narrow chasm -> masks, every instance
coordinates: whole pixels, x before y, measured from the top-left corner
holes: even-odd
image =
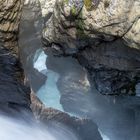
[[[22,140],[115,140],[140,140],[140,25],[140,1],[115,0],[24,0],[15,0],[9,1],[1,0],[0,3],[0,91],[0,124],[2,127],[0,130],[0,140],[14,140],[18,137]]]

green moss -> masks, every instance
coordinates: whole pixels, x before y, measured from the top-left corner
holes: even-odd
[[[69,0],[64,0],[64,3],[68,4]]]
[[[76,25],[78,29],[79,27],[82,31],[84,28],[84,24],[83,20],[79,19],[78,21],[77,19]]]
[[[84,32],[84,22],[82,18],[82,13],[79,14],[79,18],[80,19],[76,20],[76,28],[77,34],[76,32],[77,38],[82,39],[87,38],[87,36]]]
[[[87,10],[91,10],[92,8],[92,0],[84,0],[84,3]]]
[[[71,9],[71,13],[74,17],[77,13],[77,11],[75,6],[74,5]]]

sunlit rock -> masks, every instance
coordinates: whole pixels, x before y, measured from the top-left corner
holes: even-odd
[[[106,41],[111,41],[117,37],[118,37],[122,38],[126,36],[127,40],[126,39],[124,40],[128,43],[128,47],[132,47],[131,42],[129,45],[129,40],[134,43],[137,48],[139,48],[140,43],[138,38],[140,37],[139,35],[136,36],[131,33],[131,35],[127,35],[133,30],[134,33],[139,31],[139,24],[138,20],[139,14],[139,1],[116,1],[110,0],[98,1],[100,0],[93,1],[97,6],[95,9],[89,10],[91,11],[86,10],[86,3],[91,0],[85,0],[83,4],[80,5],[79,3],[83,3],[79,1],[78,6],[77,5],[77,1],[70,1],[60,0],[58,1],[57,1],[54,8],[52,20],[56,22],[46,22],[46,32],[44,28],[44,35],[47,34],[47,30],[52,30],[50,34],[52,33],[54,41],[54,42],[65,43],[66,43],[67,47],[72,47],[72,46],[76,48],[78,47],[75,41],[78,41],[79,38],[81,42],[82,41],[87,38],[91,38],[92,39],[94,44],[94,39],[100,39]],[[54,24],[53,29],[47,29],[47,27],[52,26],[49,24]],[[67,38],[72,39],[70,40],[74,39],[72,44],[68,41]],[[59,35],[60,31],[67,32],[67,34],[60,34]],[[71,33],[72,31],[76,34],[75,39],[74,37]],[[82,8],[79,12],[77,11],[77,7],[81,8]],[[46,5],[51,3],[46,1]],[[48,40],[51,44],[53,40]],[[89,43],[87,39],[86,44],[90,44]],[[63,38],[65,38],[66,39],[64,42]],[[46,38],[47,39],[47,35]]]

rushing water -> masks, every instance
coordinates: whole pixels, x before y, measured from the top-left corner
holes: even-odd
[[[35,124],[35,122],[28,124],[27,123],[20,120],[16,120],[8,118],[1,116],[0,117],[0,123],[1,127],[0,132],[0,140],[14,140],[18,139],[23,140],[57,140],[77,140],[77,139],[68,129],[63,126],[55,126],[55,128],[51,128],[47,129],[42,125],[39,125]]]

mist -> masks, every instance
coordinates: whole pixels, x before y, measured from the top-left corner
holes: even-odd
[[[9,118],[4,116],[0,116],[0,126],[1,124],[0,133],[0,139],[3,140],[13,140],[17,139],[24,140],[47,140],[63,140],[61,139],[68,140],[77,140],[77,139],[72,132],[63,126],[59,125],[60,126],[54,125],[55,128],[51,127],[49,127],[49,130],[46,126],[44,127],[43,125],[39,124],[37,124],[34,122],[28,124],[27,122],[21,120],[17,120]]]

